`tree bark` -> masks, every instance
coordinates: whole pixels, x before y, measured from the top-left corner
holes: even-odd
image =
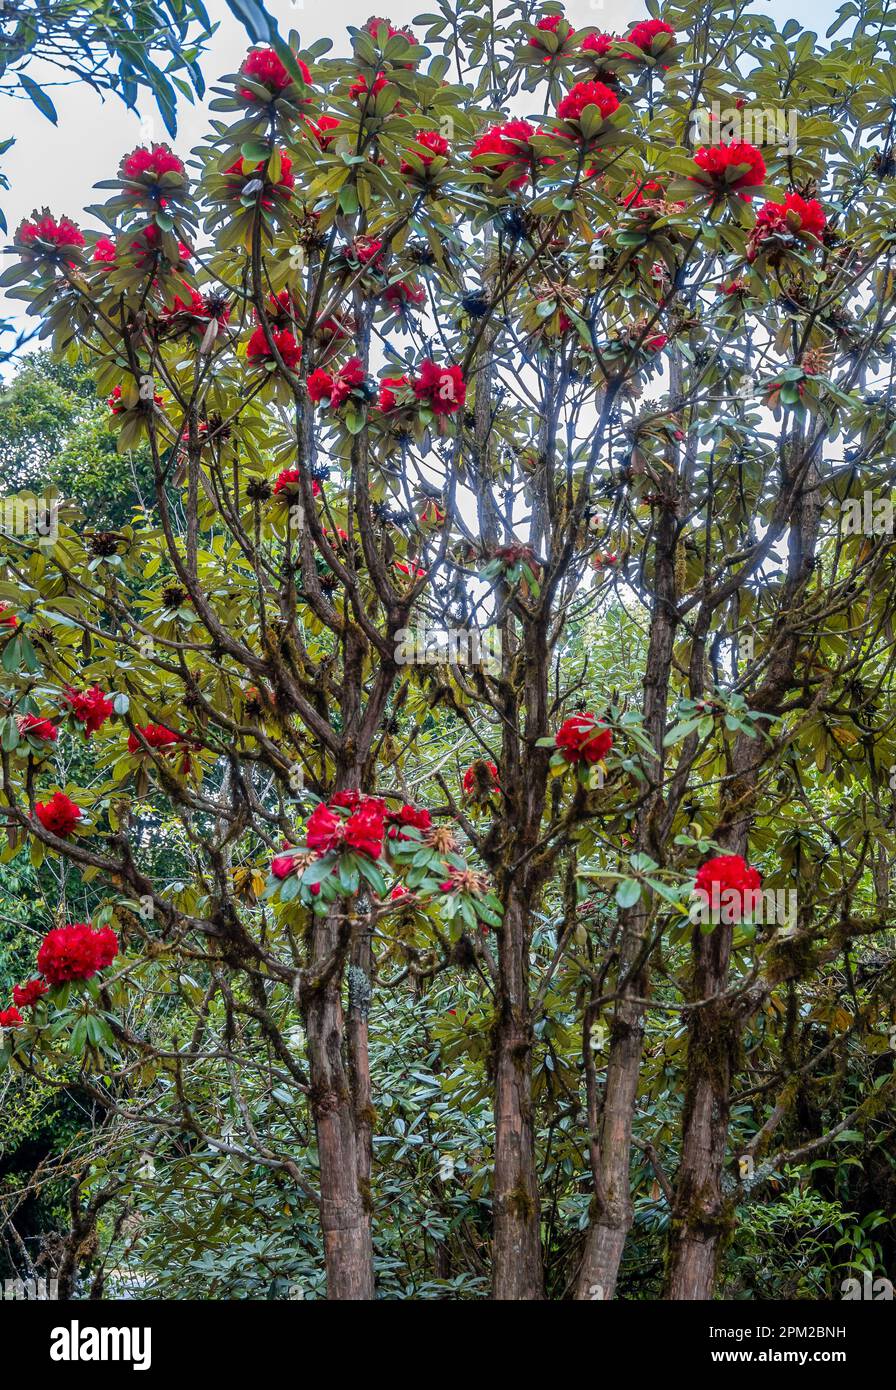
[[[754,1008],[750,998],[727,995],[733,927],[719,923],[708,934],[695,927],[692,942],[694,959],[693,1000],[702,1002],[690,1012],[681,1160],[674,1191],[668,1259],[667,1296],[674,1300],[707,1300],[712,1298],[725,1239],[731,1223],[730,1205],[723,1192],[732,1081],[738,1066],[743,1030]],[[798,437],[794,441],[797,467],[805,467],[803,485],[797,489],[790,518],[787,576],[779,612],[792,614],[812,577],[820,516],[817,469],[797,453]],[[747,855],[748,840],[764,753],[758,740],[739,733],[734,745],[731,776],[716,837],[726,853]],[[799,625],[782,621],[765,678],[750,701],[753,708],[774,714],[793,682],[799,645]]]
[[[317,965],[326,977],[311,982],[305,1003],[306,1028],[311,1078],[311,1107],[316,1129],[320,1172],[320,1216],[327,1281],[327,1297],[331,1300],[373,1300],[374,1286],[369,1187],[364,1188],[355,1112],[348,1071],[344,1060],[345,1028],[341,996],[341,969],[327,968],[338,949],[339,935],[334,913],[315,920],[312,932],[312,973]]]
[[[544,1297],[540,1232],[540,1208],[535,1156],[535,1140],[531,1085],[533,1036],[528,991],[529,914],[520,889],[512,887],[506,901],[499,951],[501,986],[494,1056],[495,1080],[495,1123],[493,1297],[497,1300],[538,1300]]]
[[[606,1300],[614,1296],[621,1259],[633,1216],[630,1188],[630,1154],[644,1033],[644,1004],[650,985],[648,938],[649,910],[642,901],[622,913],[618,995],[611,1032],[603,1103],[599,1115],[589,1115],[591,1162],[594,1185],[594,1216],[587,1235],[575,1293],[579,1300]],[[675,555],[678,527],[674,504],[664,507],[658,525],[656,552],[656,600],[652,616],[644,685],[645,730],[655,751],[649,770],[652,785],[638,821],[637,848],[659,861],[662,853],[656,835],[654,808],[662,805],[663,749],[672,654],[678,618],[675,603]],[[591,1047],[587,1036],[582,1046]]]

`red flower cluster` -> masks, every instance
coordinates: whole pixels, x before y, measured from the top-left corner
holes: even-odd
[[[34,1007],[40,999],[48,993],[48,986],[42,979],[32,979],[24,984],[15,986],[13,990],[13,1002],[19,1008]]]
[[[748,190],[762,185],[766,176],[766,166],[760,150],[754,145],[741,141],[737,142],[722,142],[709,147],[701,147],[694,156],[694,162],[702,171],[710,176],[713,186],[717,191]],[[748,191],[740,195],[746,200],[754,195]],[[730,178],[731,171],[735,171],[734,176]]]
[[[306,838],[308,848],[322,854],[345,847],[376,860],[381,856],[385,831],[385,807],[382,800],[350,791],[336,794],[327,805],[321,803],[309,817]],[[337,813],[333,808],[350,811],[347,818]]]
[[[49,718],[30,714],[18,717],[17,724],[21,734],[47,742],[56,742],[58,735],[58,730]]]
[[[48,214],[31,221],[23,221],[16,232],[15,239],[18,245],[32,247],[37,240],[56,247],[67,246],[82,247],[85,243],[85,239],[77,224],[67,217],[62,217],[57,220]]]
[[[387,818],[390,823],[388,834],[389,838],[409,839],[403,832],[403,827],[412,827],[424,832],[431,829],[432,823],[430,812],[425,808],[416,807],[410,804],[405,804],[397,811],[387,811]]]
[[[590,765],[600,762],[611,749],[613,742],[612,733],[590,713],[572,715],[561,725],[555,736],[555,744],[567,762],[577,764],[582,761]]]
[[[114,263],[117,256],[117,249],[114,241],[106,237],[100,237],[96,241],[92,258],[93,263]]]
[[[462,781],[463,794],[468,798],[475,796],[479,799],[487,800],[496,791],[500,791],[500,786],[498,769],[495,763],[479,759],[465,770]]]
[[[247,168],[242,156],[225,170],[225,174],[235,176],[233,181],[228,185],[228,194],[233,197],[241,196],[245,182],[254,177],[260,177],[264,166],[263,161]],[[275,185],[267,184],[277,190],[287,193],[294,188],[295,178],[292,172],[292,159],[281,151],[280,156],[280,175]],[[269,198],[262,197],[261,206],[268,209],[273,208],[273,201]],[[241,179],[244,183],[238,183],[235,179]]]
[[[273,494],[276,496],[285,491],[297,494],[299,490],[298,486],[302,472],[298,469],[288,469],[280,472],[274,485]],[[319,496],[321,489],[317,480],[312,480],[312,496]]]
[[[449,140],[435,131],[429,131],[423,130],[416,133],[415,139],[418,146],[422,146],[424,150],[416,149],[413,152],[423,166],[428,167],[435,157],[448,157],[450,150]],[[416,172],[413,166],[407,160],[402,159],[400,168],[400,172],[405,174]]]
[[[340,119],[324,114],[316,123],[309,120],[307,122],[308,127],[314,135],[323,151],[328,149],[334,138],[336,132],[341,125]]]
[[[291,85],[294,80],[279,57],[271,47],[250,51],[238,71],[266,88],[272,95],[277,95]],[[311,86],[311,73],[302,59],[296,59],[306,85]],[[240,89],[241,99],[253,102],[259,99],[254,93],[246,89]]]
[[[822,204],[817,199],[805,200],[797,193],[787,193],[783,204],[768,200],[759,210],[754,228],[751,233],[746,253],[748,261],[753,262],[760,252],[766,239],[777,234],[790,233],[796,236],[810,235],[819,239],[824,232],[827,220]]]
[[[287,368],[294,371],[298,366],[302,353],[302,347],[288,329],[272,329],[271,336],[279,354]],[[254,365],[274,360],[262,327],[258,326],[250,337],[247,347],[247,358]]]
[[[415,285],[405,279],[388,285],[383,293],[383,299],[392,307],[397,309],[411,305],[418,306],[424,303],[426,299],[426,291],[424,285]]]
[[[536,131],[526,120],[515,119],[504,123],[491,126],[477,139],[472,148],[471,156],[474,163],[482,156],[496,155],[507,156],[500,161],[484,166],[487,173],[496,178],[510,170],[514,170],[514,176],[507,185],[512,189],[520,189],[525,185],[530,176],[533,153],[529,142]]]
[[[408,388],[411,384],[410,379],[404,375],[399,377],[387,377],[380,380],[377,408],[381,411],[385,412],[393,410],[397,404],[396,391]]]
[[[370,97],[374,98],[388,85],[388,80],[383,72],[379,72],[374,79],[372,86],[368,86],[367,78],[361,73],[349,88],[348,96],[360,104],[362,98],[366,99]]]
[[[606,85],[598,81],[584,81],[576,84],[572,88],[560,102],[557,108],[557,115],[562,119],[579,121],[588,106],[596,106],[604,120],[619,107],[619,99]]]
[[[461,367],[456,365],[441,367],[429,358],[421,364],[419,375],[413,380],[413,388],[417,399],[424,403],[437,415],[446,415],[454,413],[464,404],[466,397],[466,385],[464,381]]]
[[[363,365],[358,357],[352,356],[334,376],[321,369],[317,369],[308,376],[307,383],[309,395],[316,404],[327,398],[331,409],[338,409],[348,398],[353,390],[363,385],[366,379],[366,375]]]
[[[144,747],[140,740],[139,734],[149,747],[162,754],[168,753],[175,746],[185,741],[182,735],[162,725],[151,723],[138,729],[128,737],[128,751],[133,755],[146,753]]]
[[[638,22],[625,38],[625,42],[638,47],[644,52],[648,54],[652,53],[654,41],[659,35],[666,34],[674,36],[675,32],[674,28],[664,21],[654,19]]]
[[[387,37],[391,38],[400,35],[408,40],[411,45],[416,45],[418,41],[411,30],[406,27],[394,27],[388,19],[372,16],[363,27],[363,31],[375,38],[380,26],[387,25]]]
[[[60,838],[67,838],[72,834],[83,813],[79,807],[65,793],[57,792],[48,801],[35,803],[35,814],[38,820],[45,829]]]
[[[562,15],[546,16],[537,21],[535,28],[541,32],[556,32],[563,17]],[[537,46],[537,40],[533,37],[530,41],[530,45]],[[571,34],[575,32],[571,27],[570,29]]]
[[[38,970],[52,986],[70,981],[91,979],[99,970],[110,965],[118,953],[118,939],[110,927],[94,930],[89,922],[70,924],[50,931],[42,942],[37,958]]]
[[[755,904],[755,895],[761,887],[761,877],[758,871],[747,863],[741,855],[721,855],[707,861],[698,869],[693,892],[705,894],[712,906],[718,908],[726,894],[725,903],[735,908],[734,920],[739,920],[743,913],[750,911]]]
[[[606,33],[590,33],[582,41],[581,48],[583,52],[592,52],[601,57],[607,56],[618,40],[616,36]]]
[[[24,1022],[18,1008],[10,1007],[5,1010],[0,1010],[0,1029],[20,1026]]]
[[[157,144],[149,148],[140,146],[122,160],[121,174],[128,179],[137,180],[149,178],[154,181],[159,180],[165,173],[172,172],[184,175],[185,169],[183,162],[165,144]]]
[[[0,602],[0,626],[4,626],[14,628],[18,627],[18,618],[10,609],[10,605],[5,602]]]

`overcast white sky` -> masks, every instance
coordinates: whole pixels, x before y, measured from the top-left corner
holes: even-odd
[[[80,221],[84,204],[98,200],[91,187],[97,180],[113,176],[121,156],[140,142],[140,120],[113,98],[104,102],[85,85],[51,89],[60,119],[56,128],[28,103],[6,100],[1,129],[15,134],[16,144],[2,162],[12,187],[2,198],[10,230],[37,205],[45,204]],[[327,35],[338,48],[347,24],[360,26],[375,12],[402,24],[431,8],[425,0],[268,0],[268,9],[279,21],[282,33],[297,28],[305,44]],[[209,16],[221,24],[202,65],[209,86],[223,73],[235,71],[249,46],[247,35],[221,0],[206,0]],[[616,33],[646,15],[640,0],[567,0],[566,13],[574,27],[595,26]],[[756,8],[766,8],[782,20],[792,16],[813,27],[826,29],[836,8],[835,0],[757,0]],[[204,109],[180,102],[177,152],[183,155],[201,139],[207,125]],[[142,112],[154,121],[154,139],[168,139],[151,99],[147,95]],[[30,68],[31,75],[40,80],[40,73]]]

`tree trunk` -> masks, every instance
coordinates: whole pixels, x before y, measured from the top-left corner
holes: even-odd
[[[727,1147],[732,1079],[737,1069],[743,1030],[752,1011],[750,997],[722,997],[728,988],[733,927],[720,923],[704,934],[695,926],[693,938],[694,968],[693,999],[712,1001],[690,1011],[681,1161],[675,1186],[668,1260],[667,1297],[676,1300],[709,1300],[713,1295],[724,1238],[731,1223],[730,1205],[723,1196],[722,1183]],[[726,852],[746,856],[763,753],[759,741],[739,733],[734,745],[732,769],[716,838]],[[821,507],[817,471],[809,455],[803,486],[796,490],[790,521],[787,580],[779,607],[782,614],[793,612],[813,573]],[[801,628],[781,626],[764,680],[751,699],[752,708],[775,713],[793,682]],[[795,475],[804,462],[798,454],[799,435],[794,438]]]
[[[675,1191],[669,1249],[668,1297],[675,1300],[711,1299],[716,1280],[717,1266],[730,1218],[722,1187],[730,1109],[731,1083],[740,1049],[741,1023],[724,999],[694,1010],[691,1017],[684,1110],[683,1147]],[[694,998],[705,1000],[721,993],[727,985],[733,927],[719,923],[708,935],[694,927]]]
[[[535,1158],[534,1123],[531,1090],[531,1072],[533,1039],[528,992],[528,911],[520,889],[511,887],[506,903],[499,949],[501,991],[495,1037],[495,1155],[494,1180],[493,1296],[497,1300],[538,1300],[544,1297],[540,1232],[540,1209]]]
[[[598,1114],[596,1102],[589,1104],[591,1162],[594,1185],[594,1216],[586,1240],[575,1296],[581,1300],[607,1300],[614,1296],[620,1262],[634,1213],[630,1191],[630,1154],[644,1033],[644,1004],[650,985],[648,939],[649,909],[642,900],[621,916],[622,941],[618,974],[618,998],[613,1017],[603,1101]],[[652,785],[638,819],[637,848],[659,861],[663,855],[657,840],[654,810],[662,801],[664,766],[663,749],[672,654],[677,625],[675,564],[678,524],[673,506],[664,507],[658,524],[656,552],[656,588],[644,682],[644,727],[655,752],[648,768]],[[582,1046],[591,1048],[587,1036]]]
[[[590,1145],[594,1191],[594,1215],[587,1237],[577,1283],[576,1299],[599,1301],[613,1298],[619,1267],[633,1216],[629,1174],[632,1127],[639,1078],[644,1026],[644,1007],[638,1002],[650,984],[646,961],[632,973],[614,1014],[605,1089],[598,1127],[593,1128]],[[630,964],[637,959],[647,925],[647,912],[640,906],[626,913],[623,925],[624,953]],[[588,1116],[593,1125],[595,1116]]]
[[[317,1134],[320,1174],[320,1218],[324,1249],[328,1300],[366,1300],[374,1298],[373,1258],[370,1219],[369,1184],[365,1186],[350,1079],[344,1059],[345,1031],[341,994],[341,969],[326,967],[338,945],[338,931],[334,917],[314,920],[311,963],[324,971],[325,978],[311,983],[305,1005],[306,1026],[311,1078],[311,1106]]]

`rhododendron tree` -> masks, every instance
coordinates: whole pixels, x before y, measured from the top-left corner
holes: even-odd
[[[159,1134],[182,1126],[211,1152],[276,1175],[319,1238],[329,1298],[370,1299],[395,1266],[373,1261],[391,1142],[378,1113],[383,1019],[438,1003],[438,1029],[424,1041],[470,1070],[471,1111],[486,1109],[483,1172],[466,1194],[495,1299],[612,1298],[631,1237],[635,1193],[667,1232],[667,1296],[705,1299],[716,1289],[733,1220],[726,1164],[754,1151],[767,1178],[787,1161],[794,1074],[811,1079],[831,1113],[811,1142],[826,1149],[849,1115],[822,1062],[857,1036],[885,1039],[888,962],[839,1036],[799,1028],[796,991],[812,978],[811,1019],[825,1029],[848,989],[838,965],[886,929],[893,840],[888,774],[896,755],[890,708],[894,561],[890,537],[841,533],[837,503],[892,475],[893,157],[879,70],[896,34],[863,31],[846,89],[841,42],[784,44],[765,15],[691,3],[632,16],[618,37],[540,10],[495,20],[480,4],[459,0],[407,30],[375,17],[340,46],[270,38],[215,84],[209,133],[192,158],[157,143],[123,151],[95,209],[38,209],[13,235],[4,279],[61,357],[88,363],[120,452],[148,450],[155,489],[129,525],[104,533],[64,519],[52,545],[3,534],[2,718],[5,856],[52,854],[78,875],[91,920],[60,902],[22,988],[25,1013],[3,1029],[3,1063],[55,1079],[77,1057],[77,1084],[110,1116]],[[800,141],[702,138],[690,117],[715,103],[784,107],[800,98]],[[705,889],[743,895],[737,920],[693,922],[688,900]],[[800,894],[792,929],[750,911],[755,893],[790,886]],[[761,1084],[745,1073],[746,1041],[765,1048]],[[455,1232],[438,1257],[469,1269]],[[83,787],[65,762],[73,746],[87,762]],[[432,1157],[439,1216],[456,1232]]]

